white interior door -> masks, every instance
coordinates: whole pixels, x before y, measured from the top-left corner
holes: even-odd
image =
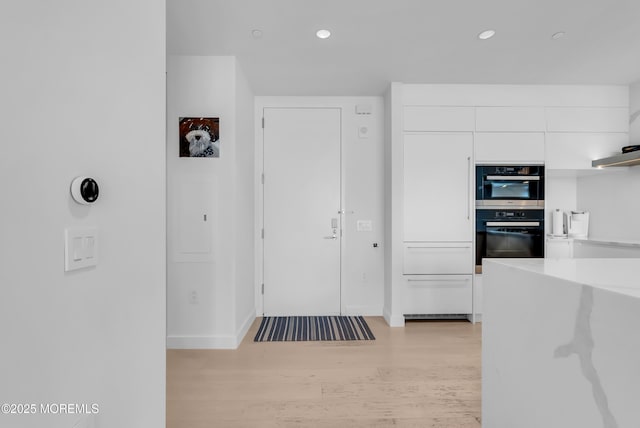
[[[333,108],[264,108],[264,115],[264,286],[264,315],[269,316],[302,315],[340,315],[340,274],[341,220],[339,212],[341,208],[341,169],[341,123],[340,110]]]

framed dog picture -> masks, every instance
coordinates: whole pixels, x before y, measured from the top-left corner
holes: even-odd
[[[180,157],[201,157],[216,158],[220,157],[219,124],[219,118],[207,118],[181,117],[179,120],[179,134],[180,140],[179,151]]]

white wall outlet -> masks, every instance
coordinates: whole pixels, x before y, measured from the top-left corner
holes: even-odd
[[[98,261],[98,232],[96,227],[79,227],[77,228],[69,228],[65,229],[65,271],[70,271],[97,265]]]
[[[190,292],[189,299],[189,303],[192,304],[198,304],[199,302],[198,294],[197,291],[193,290]]]

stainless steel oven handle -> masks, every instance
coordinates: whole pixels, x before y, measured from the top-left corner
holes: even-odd
[[[498,180],[525,181],[539,181],[541,177],[537,176],[513,176],[505,175],[507,176],[496,175],[486,176],[486,180]]]
[[[467,249],[472,247],[470,246],[408,246],[405,248],[410,249]]]
[[[487,227],[505,226],[514,227],[521,226],[538,227],[540,226],[540,222],[520,222],[516,221],[510,222],[492,222],[490,221],[485,223]]]

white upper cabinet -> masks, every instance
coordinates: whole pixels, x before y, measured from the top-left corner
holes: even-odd
[[[532,132],[511,133],[507,132],[495,133],[483,133],[475,133],[475,159],[476,163],[493,164],[543,164],[545,160],[545,134],[541,132],[536,133]]]
[[[621,152],[621,148],[629,143],[628,134],[624,133],[547,133],[545,146],[546,168],[551,169],[571,170],[588,169],[592,169],[592,160],[612,156]]]
[[[472,199],[472,150],[473,142],[472,133],[425,133],[421,134],[404,134],[404,241],[471,241],[473,228],[472,211],[471,205]]]
[[[544,132],[546,128],[544,108],[540,107],[476,107],[476,131],[483,132]]]
[[[404,131],[475,131],[475,107],[442,107],[420,106],[404,106]]]
[[[629,113],[628,108],[598,107],[547,107],[546,111],[547,131],[552,132],[620,132],[625,133],[629,131]]]

